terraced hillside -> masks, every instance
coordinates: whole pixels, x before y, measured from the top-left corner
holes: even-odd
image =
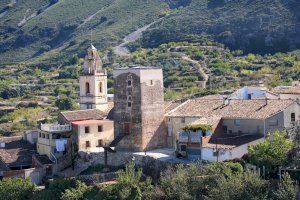
[[[264,53],[271,53],[279,51],[287,51],[300,48],[300,2],[296,0],[210,0],[1,0],[0,5],[0,65],[22,62],[32,65],[47,66],[53,66],[64,65],[73,54],[78,54],[79,57],[83,56],[84,50],[92,38],[94,44],[101,50],[117,46],[123,42],[122,38],[140,28],[150,24],[160,18],[159,22],[153,24],[144,33],[142,38],[129,46],[133,48],[141,47],[156,47],[160,44],[167,43],[171,41],[182,41],[197,42],[205,35],[234,49],[241,49],[245,52]]]
[[[218,0],[193,0],[191,4],[175,13],[166,17],[160,22],[151,27],[152,29],[147,32],[140,43],[145,47],[155,47],[159,44],[166,43],[172,41],[195,41],[201,35],[209,35],[214,39],[232,48],[241,49],[245,52],[258,53],[273,53],[281,51],[293,50],[300,47],[300,1],[296,0]]]
[[[0,12],[8,12],[0,20],[1,31],[0,58],[2,64],[27,60],[34,58],[36,62],[41,62],[46,59],[48,64],[52,62],[63,61],[65,55],[81,52],[90,41],[92,32],[93,43],[99,48],[104,48],[118,44],[123,36],[133,31],[139,27],[152,22],[169,9],[168,3],[158,0],[144,1],[140,0],[63,0],[59,1],[53,0],[19,0],[13,5],[7,4]]]

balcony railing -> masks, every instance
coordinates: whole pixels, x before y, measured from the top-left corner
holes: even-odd
[[[41,129],[42,131],[51,132],[59,133],[60,132],[67,132],[72,130],[72,128],[70,124],[66,124],[62,125],[58,124],[41,124]]]

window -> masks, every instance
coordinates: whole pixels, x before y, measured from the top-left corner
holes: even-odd
[[[98,139],[98,144],[99,148],[101,146],[103,146],[103,140],[101,139],[99,141]]]
[[[90,86],[88,82],[86,82],[86,94],[89,94],[90,92]]]
[[[186,151],[187,147],[186,149],[186,145],[181,145],[181,151]]]
[[[131,101],[130,103],[129,101],[127,104],[128,107],[131,107],[132,105]]]
[[[93,107],[93,105],[91,104],[87,104],[87,109],[92,109]]]
[[[104,126],[100,125],[98,127],[98,132],[103,132],[103,127]]]
[[[153,85],[153,80],[150,80],[150,85]]]
[[[129,95],[127,99],[129,100],[127,101],[131,101],[132,99],[131,95]]]
[[[87,127],[89,126],[85,127],[85,133],[89,133],[90,131],[89,127]]]
[[[223,126],[223,132],[226,133],[227,133],[227,126]]]
[[[89,148],[90,146],[90,141],[86,141],[86,148]]]
[[[218,151],[217,150],[213,152],[213,156],[217,157],[218,155]]]
[[[295,122],[296,121],[295,117],[295,113],[291,113],[291,122]]]
[[[45,134],[42,134],[42,138],[45,138]]]
[[[130,133],[130,123],[124,123],[124,133],[125,135],[129,135]]]
[[[42,134],[40,133],[39,133],[39,134],[40,139]]]
[[[49,134],[46,134],[46,139],[49,139]]]
[[[278,124],[278,120],[276,119],[272,119],[270,120],[269,121],[269,126],[277,126]]]
[[[130,87],[132,86],[132,81],[131,80],[127,80],[127,86]]]
[[[237,126],[240,126],[241,124],[241,120],[234,120],[234,124]]]
[[[101,81],[99,84],[99,92],[102,93],[103,91],[102,86],[103,88],[102,83]]]
[[[185,117],[181,118],[181,123],[185,123],[185,118],[183,118]]]

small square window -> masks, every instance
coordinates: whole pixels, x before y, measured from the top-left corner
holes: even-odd
[[[272,119],[270,120],[269,121],[269,126],[277,126],[278,124],[278,120],[276,119]]]
[[[213,153],[213,157],[214,155],[215,157],[218,156],[219,152],[218,154],[218,151],[214,151]]]
[[[291,122],[295,122],[296,121],[295,114],[296,113],[291,113]]]
[[[128,107],[131,107],[132,105],[131,101],[130,103],[129,101],[127,104]]]
[[[132,81],[130,80],[127,81],[127,86],[130,86],[128,87],[132,86]]]
[[[104,126],[100,125],[98,127],[98,132],[103,132],[103,127]]]
[[[241,124],[241,120],[234,120],[234,124],[237,126],[240,126]]]
[[[185,118],[181,118],[181,123],[185,123]]]
[[[90,131],[89,127],[87,127],[89,126],[85,127],[85,133],[89,133]]]
[[[90,141],[86,141],[86,148],[89,148],[90,146]]]

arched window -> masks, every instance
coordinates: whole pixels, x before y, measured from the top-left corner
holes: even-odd
[[[101,81],[99,84],[99,92],[102,93],[103,91],[103,85]]]
[[[90,92],[90,86],[88,82],[86,82],[86,94],[89,94]]]

